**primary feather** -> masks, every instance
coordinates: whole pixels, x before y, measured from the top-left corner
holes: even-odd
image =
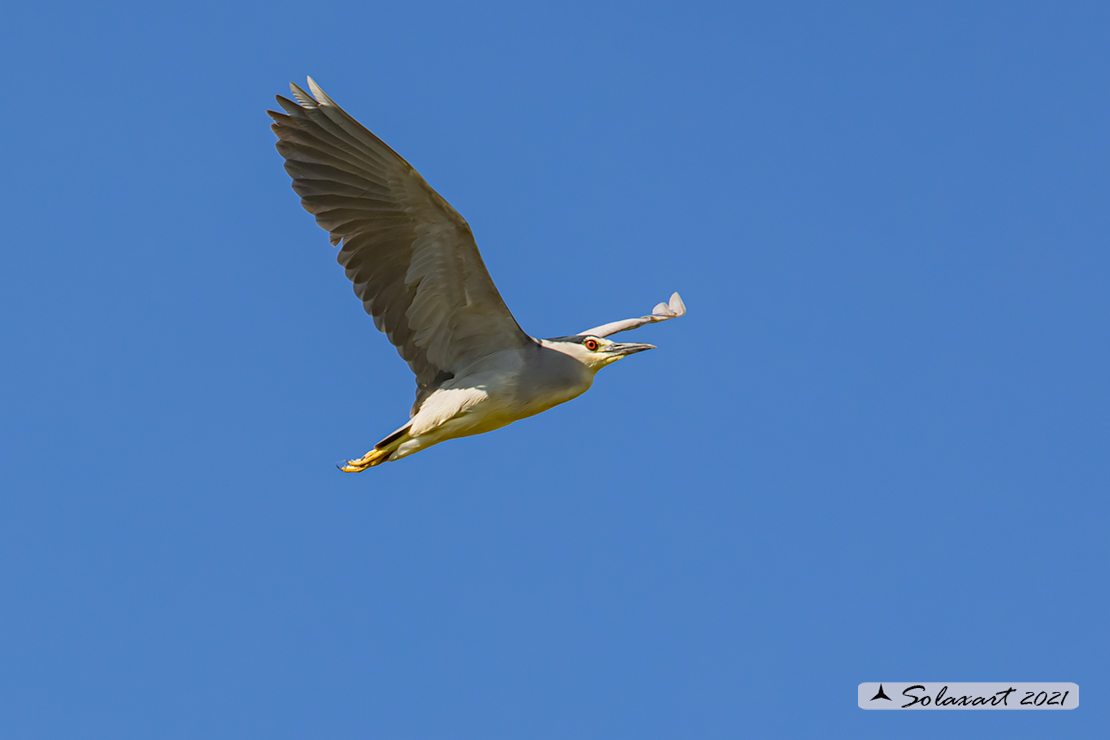
[[[294,84],[290,85],[295,102],[278,95],[276,100],[286,113],[270,112],[285,166],[304,207],[329,234],[333,245],[342,245],[337,258],[378,329],[384,332],[417,377],[417,395],[412,414],[438,385],[477,358],[502,349],[519,348],[531,341],[517,323],[496,288],[481,257],[467,222],[432,188],[410,164],[338,106],[309,78],[310,95]]]

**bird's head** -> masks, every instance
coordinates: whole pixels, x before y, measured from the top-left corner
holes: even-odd
[[[655,349],[655,345],[636,343],[620,343],[611,341],[605,338],[592,335],[574,335],[543,340],[543,345],[567,355],[577,360],[594,372],[624,357],[641,351]]]

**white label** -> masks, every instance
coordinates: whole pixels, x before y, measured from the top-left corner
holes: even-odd
[[[1050,682],[1029,682],[1015,683],[993,682],[867,682],[858,685],[858,707],[865,709],[954,709],[961,710],[996,709],[1045,710],[1074,709],[1078,706],[1079,696],[1078,685],[1074,683]]]

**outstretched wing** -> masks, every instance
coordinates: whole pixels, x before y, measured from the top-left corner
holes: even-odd
[[[269,110],[279,151],[304,207],[329,234],[332,246],[343,244],[337,257],[376,326],[387,335],[416,376],[418,389],[413,414],[428,394],[458,370],[477,359],[500,350],[521,347],[532,341],[520,328],[496,288],[479,253],[469,225],[404,159],[338,106],[309,78],[311,96],[292,83],[290,87],[296,102],[276,96],[284,114]]]
[[[674,292],[670,298],[669,303],[659,303],[653,310],[652,314],[636,318],[632,318],[608,323],[579,333],[579,336],[590,335],[600,337],[605,337],[620,332],[635,329],[646,324],[663,321],[685,315],[686,309],[678,293]]]

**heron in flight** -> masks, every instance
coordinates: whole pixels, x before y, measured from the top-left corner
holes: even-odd
[[[365,309],[416,375],[417,392],[408,422],[379,442],[366,454],[339,467],[351,473],[408,456],[446,440],[490,431],[572,400],[590,388],[596,372],[624,357],[654,347],[650,344],[613,342],[610,335],[686,314],[678,292],[645,316],[607,323],[572,336],[538,339],[524,333],[510,312],[487,271],[467,222],[398,154],[338,106],[309,78],[310,95],[291,82],[292,99],[275,97],[284,113],[270,111],[279,152],[302,204],[340,249],[337,256]]]

